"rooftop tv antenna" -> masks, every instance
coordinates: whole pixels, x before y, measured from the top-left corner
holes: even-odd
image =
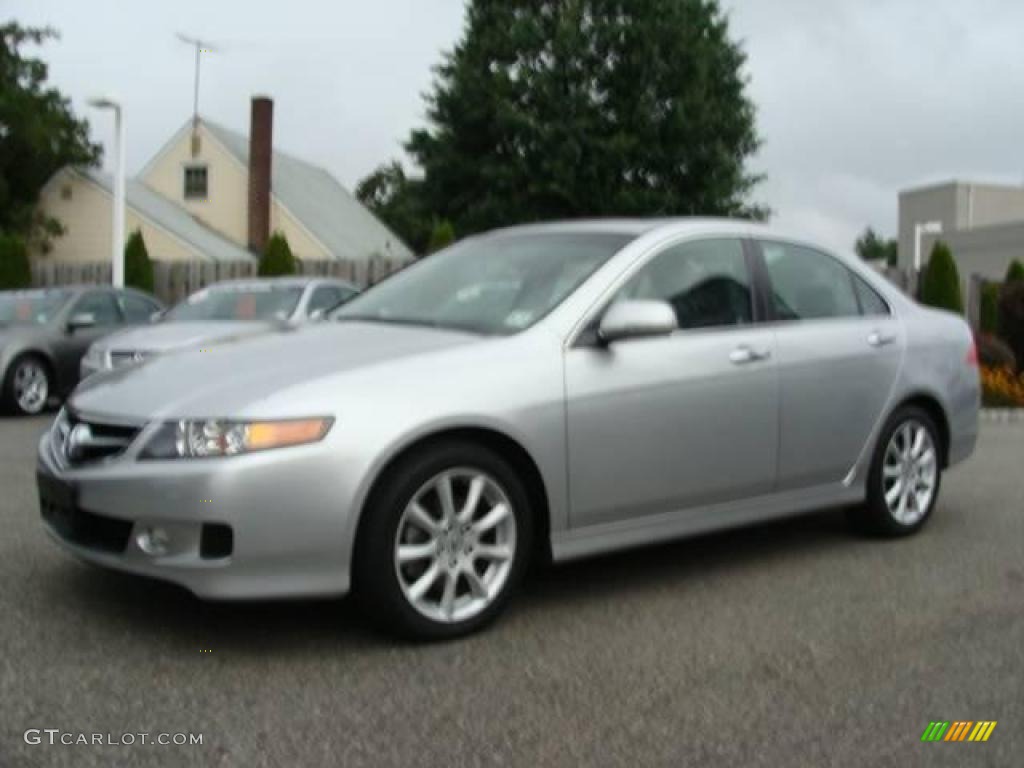
[[[194,47],[195,55],[194,88],[193,123],[193,134],[198,130],[198,106],[200,75],[201,54],[215,52],[219,49],[211,43],[198,38],[189,36],[182,33],[177,33],[177,36],[180,41]]]

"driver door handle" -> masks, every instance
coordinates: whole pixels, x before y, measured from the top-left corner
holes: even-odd
[[[896,334],[888,333],[878,330],[874,330],[867,336],[867,343],[873,347],[881,347],[893,343],[896,339]]]
[[[729,355],[729,359],[733,364],[740,365],[761,361],[769,359],[771,355],[770,350],[766,349],[757,349],[746,344],[742,344],[733,349]]]

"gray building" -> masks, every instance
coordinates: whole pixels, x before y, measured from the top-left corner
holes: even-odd
[[[990,280],[1001,280],[1013,258],[1024,260],[1024,186],[1013,186],[952,181],[944,183],[905,190],[899,193],[899,222],[898,261],[900,269],[906,274],[913,274],[915,265],[915,226],[938,223],[942,234],[922,234],[920,248],[920,267],[924,268],[935,240],[940,238],[950,246],[965,284],[975,275]]]

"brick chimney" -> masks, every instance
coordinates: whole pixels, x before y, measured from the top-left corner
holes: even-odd
[[[248,248],[256,254],[263,253],[270,234],[270,207],[273,130],[273,100],[263,96],[254,96],[251,102],[251,114],[248,189]]]

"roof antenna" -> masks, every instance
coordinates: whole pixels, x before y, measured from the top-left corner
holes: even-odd
[[[178,39],[194,48],[195,54],[194,77],[193,122],[192,147],[192,155],[196,156],[199,151],[198,126],[199,122],[198,107],[200,75],[200,53],[210,53],[218,50],[213,44],[181,33],[177,33]]]

